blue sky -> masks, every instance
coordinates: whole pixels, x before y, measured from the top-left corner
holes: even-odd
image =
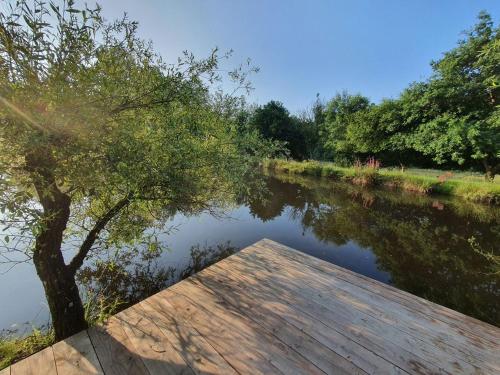
[[[342,1],[251,0],[100,0],[105,16],[109,19],[116,18],[125,11],[140,24],[140,32],[143,37],[152,40],[156,49],[168,60],[173,61],[184,50],[189,50],[199,56],[206,56],[215,45],[222,50],[234,49],[233,66],[249,57],[262,70],[252,79],[255,89],[248,101],[262,104],[272,99],[282,101],[293,113],[305,108],[314,101],[317,92],[326,100],[342,89],[366,95],[376,102],[385,97],[395,97],[412,81],[425,79],[430,73],[429,61],[440,57],[443,52],[453,47],[461,36],[461,32],[473,25],[480,10],[489,11],[497,24],[500,17],[500,0],[346,0]]]

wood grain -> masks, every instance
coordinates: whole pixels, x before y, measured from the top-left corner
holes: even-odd
[[[57,343],[53,347],[54,357],[58,373],[58,374],[79,375],[103,374],[103,372],[89,337],[86,331],[84,331],[77,334]]]
[[[376,305],[373,300],[366,303],[359,302],[349,296],[342,295],[333,285],[319,284],[317,274],[311,279],[301,271],[302,265],[296,267],[288,262],[275,264],[275,260],[270,256],[266,256],[264,260],[252,258],[253,276],[256,280],[251,280],[257,287],[268,288],[274,286],[279,286],[280,293],[289,292],[288,300],[294,299],[294,306],[327,324],[330,322],[337,327],[348,330],[347,334],[355,338],[362,344],[382,351],[373,350],[378,354],[387,357],[383,352],[394,344],[398,348],[398,355],[392,354],[389,356],[395,359],[399,356],[403,363],[396,363],[404,368],[403,362],[424,364],[425,362],[438,363],[444,368],[452,372],[461,371],[465,373],[474,373],[478,368],[486,366],[496,371],[494,367],[495,357],[493,353],[476,358],[471,356],[465,348],[461,353],[448,344],[446,338],[442,337],[438,339],[434,336],[433,341],[429,340],[430,335],[420,335],[413,329],[400,329],[410,324],[396,320],[387,321],[372,313]],[[238,259],[232,259],[232,264],[226,266],[220,273],[234,272],[243,277],[249,260]],[[396,311],[398,307],[389,306],[385,308],[392,313]],[[287,268],[287,274],[284,278],[278,271]],[[390,344],[376,342],[390,337]],[[436,352],[436,345],[442,346],[443,350]],[[370,339],[370,344],[364,343],[363,339]],[[279,294],[274,297],[279,300]],[[463,357],[468,357],[466,362]]]
[[[49,347],[37,353],[36,353],[25,359],[11,366],[11,375],[36,375],[40,374],[49,375],[57,375],[57,372],[52,347]]]
[[[35,374],[138,374],[198,374],[363,374],[500,374],[500,329],[426,300],[294,250],[270,240],[263,240],[179,283],[117,314],[107,322],[64,340],[1,371],[0,375]]]
[[[182,375],[191,375],[195,373],[192,370],[158,327],[151,321],[145,318],[141,309],[134,306],[121,312],[115,316],[120,322],[125,332],[135,348],[135,352],[140,356],[146,367],[151,374]]]
[[[169,340],[173,346],[180,354],[196,374],[210,374],[233,375],[238,374],[230,365],[198,331],[181,318],[177,317],[172,308],[165,309],[155,304],[154,301],[148,299],[137,305],[143,310],[145,319],[150,319]],[[153,307],[157,306],[158,310]]]
[[[193,278],[189,281],[198,287],[196,291],[189,294],[194,297],[214,300],[221,304],[228,304],[242,314],[261,326],[285,344],[299,353],[305,358],[326,373],[347,374],[366,374],[366,372],[354,365],[351,360],[343,357],[319,342],[302,330],[292,325],[280,315],[266,308],[256,299],[248,298],[244,293],[249,291],[244,288],[239,288],[228,278],[224,278],[213,272],[211,277],[205,274],[202,281]]]
[[[100,363],[105,374],[110,375],[150,375],[139,355],[134,352],[134,348],[132,344],[121,326],[119,320],[112,317],[105,325],[89,328],[88,333],[94,347]]]

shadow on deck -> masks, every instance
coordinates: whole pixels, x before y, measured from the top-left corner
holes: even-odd
[[[457,312],[299,252],[269,240],[263,240],[181,282],[113,316],[105,325],[89,329],[56,344],[4,370],[0,374],[206,374],[312,374],[433,373],[469,374],[473,373],[500,374],[500,329]]]

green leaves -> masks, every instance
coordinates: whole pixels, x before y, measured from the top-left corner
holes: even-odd
[[[242,129],[242,131],[247,132],[257,131],[263,138],[277,143],[281,142],[282,146],[280,151],[282,151],[297,159],[303,159],[307,153],[304,134],[307,130],[308,125],[307,121],[302,121],[298,118],[291,115],[281,102],[271,101],[266,104],[256,108],[249,116],[247,120],[247,129]]]
[[[469,123],[466,118],[455,118],[447,115],[443,115],[425,124],[421,125],[413,137],[413,146],[416,150],[421,152],[425,155],[431,155],[436,163],[441,164],[448,160],[452,160],[461,165],[466,161],[467,153],[467,145],[464,141]]]
[[[39,201],[43,198],[33,191],[52,193],[59,190],[71,198],[71,222],[65,232],[70,236],[85,236],[88,230],[127,196],[131,202],[108,221],[100,239],[118,247],[120,243],[133,242],[143,237],[145,228],[159,224],[178,211],[189,213],[216,207],[229,201],[244,185],[244,178],[258,160],[273,148],[260,138],[237,133],[236,114],[241,107],[241,99],[214,90],[208,82],[218,82],[221,56],[216,50],[205,59],[197,59],[189,52],[174,66],[165,64],[149,43],[139,38],[136,23],[124,18],[108,24],[102,19],[99,8],[77,9],[71,0],[61,7],[52,3],[21,1],[11,14],[1,14],[0,21],[9,33],[0,35],[0,93],[8,105],[0,105],[0,160],[1,176],[7,183],[0,186],[0,199],[13,217],[21,217],[20,224],[37,236],[45,223],[43,214],[37,215],[33,207],[40,211]],[[236,69],[230,77],[238,86],[247,87],[248,70]],[[27,168],[27,155],[46,155],[46,159],[39,157],[34,167]],[[52,176],[58,190],[45,177]],[[56,21],[49,26],[48,18]]]
[[[345,92],[338,94],[328,102],[325,111],[325,126],[327,139],[325,143],[326,148],[330,149],[334,154],[341,155],[351,154],[353,150],[353,146],[348,139],[348,128],[358,112],[367,110],[370,106],[369,99],[361,95],[352,95]]]
[[[320,141],[325,148],[331,151],[335,162],[342,162],[345,157],[352,162],[357,157],[375,156],[388,164],[453,165],[474,168],[482,167],[491,174],[500,172],[500,89],[500,28],[494,25],[490,16],[482,11],[478,18],[478,22],[457,46],[444,54],[442,58],[431,63],[434,73],[427,81],[411,83],[397,99],[385,100],[378,104],[370,104],[369,100],[359,95],[337,94],[328,104],[323,112],[325,117]]]

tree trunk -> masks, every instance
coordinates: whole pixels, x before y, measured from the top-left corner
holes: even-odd
[[[485,177],[486,181],[488,181],[490,182],[494,180],[495,176],[495,175],[494,171],[490,168],[486,170]]]
[[[54,160],[50,157],[50,152],[39,150],[26,156],[26,165],[31,174],[33,182],[40,202],[43,208],[43,215],[41,219],[41,230],[36,237],[33,259],[38,275],[42,281],[50,310],[55,334],[57,340],[63,339],[82,330],[87,328],[83,306],[73,273],[65,263],[61,249],[63,238],[63,234],[69,220],[71,199],[58,188],[53,172]]]
[[[55,339],[60,340],[66,338],[87,328],[87,323],[85,319],[83,306],[74,276],[68,271],[67,267],[64,263],[61,252],[57,250],[59,246],[55,243],[51,244],[47,243],[43,251],[37,252],[33,259],[38,274],[43,284],[52,319],[52,323],[55,333]]]
[[[500,168],[500,165],[495,165],[497,166],[492,165],[486,158],[482,160],[482,161],[485,171],[485,180],[491,182],[493,181]]]

